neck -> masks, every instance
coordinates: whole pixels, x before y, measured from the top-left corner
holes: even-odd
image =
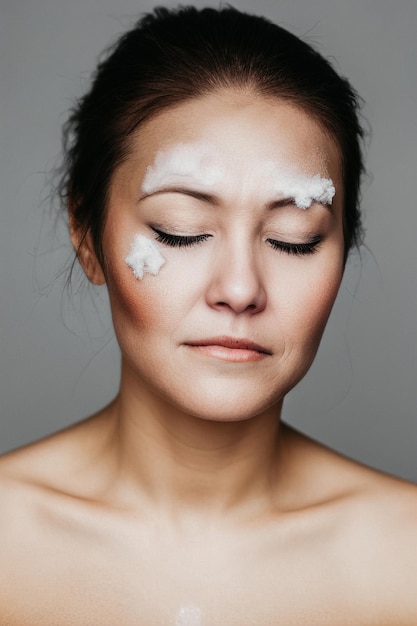
[[[262,413],[249,419],[223,422],[203,419],[182,412],[147,390],[122,383],[121,390],[111,409],[116,435],[113,439],[116,450],[118,471],[123,477],[146,502],[146,506],[161,510],[174,517],[183,517],[187,515],[218,516],[239,510],[244,514],[246,509],[253,511],[253,507],[262,508],[269,505],[278,474],[278,463],[280,459],[280,414],[282,402]]]

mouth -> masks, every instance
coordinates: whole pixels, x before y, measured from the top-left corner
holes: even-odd
[[[214,337],[186,343],[185,345],[194,351],[205,356],[235,363],[243,363],[259,361],[271,355],[271,352],[264,347],[247,339],[223,336],[221,337]]]

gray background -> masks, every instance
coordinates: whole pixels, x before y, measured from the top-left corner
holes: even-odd
[[[310,373],[287,400],[284,417],[303,431],[354,458],[391,473],[416,481],[417,405],[416,354],[417,273],[416,266],[417,210],[416,206],[417,98],[416,62],[417,56],[417,3],[413,0],[308,0],[258,1],[234,0],[235,7],[268,16],[319,47],[352,82],[366,102],[364,113],[373,130],[367,159],[370,177],[365,183],[363,197],[368,248],[350,258],[345,278],[318,356]],[[54,218],[48,181],[60,150],[60,127],[73,100],[84,92],[99,53],[139,16],[157,3],[131,0],[2,0],[0,29],[1,97],[1,207],[0,211],[1,333],[1,397],[0,452],[15,447],[54,431],[93,412],[111,399],[118,387],[119,353],[112,335],[105,292],[87,289],[75,272],[72,296],[65,289],[65,267],[71,257],[65,226]],[[198,7],[216,4],[196,1]]]

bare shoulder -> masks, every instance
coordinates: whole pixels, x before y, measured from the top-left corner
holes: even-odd
[[[14,543],[7,538],[30,537],[34,532],[38,532],[37,522],[40,510],[53,509],[59,499],[60,503],[88,499],[93,493],[92,485],[97,486],[98,478],[102,473],[103,459],[103,451],[108,434],[108,429],[101,413],[64,430],[38,441],[8,453],[0,457],[0,533],[3,540],[0,546],[3,551]]]
[[[286,444],[290,450],[300,478],[310,476],[310,489],[313,484],[317,485],[317,495],[321,491],[329,497],[340,498],[345,500],[351,504],[357,503],[370,513],[379,510],[379,506],[391,502],[390,511],[386,511],[386,515],[402,512],[408,518],[407,511],[411,514],[411,519],[416,521],[413,512],[417,502],[417,485],[366,465],[335,451],[289,426],[284,424]]]
[[[39,516],[39,505],[48,500],[47,493],[42,488],[36,475],[36,465],[33,461],[33,452],[29,448],[12,452],[0,458],[0,609],[0,623],[15,624],[15,608],[18,604],[15,590],[24,588],[26,579],[31,569],[29,565],[33,559],[34,546],[45,551],[45,544],[42,534],[42,522]]]
[[[0,623],[26,623],[15,618],[17,608],[24,610],[23,603],[28,602],[28,613],[35,604],[36,592],[28,592],[24,600],[21,593],[22,589],[29,590],[50,582],[62,567],[62,562],[71,562],[71,548],[72,544],[82,545],[86,526],[93,527],[88,516],[88,505],[94,492],[93,485],[97,487],[102,449],[104,445],[106,428],[104,423],[98,425],[96,416],[39,441],[3,455],[0,462]],[[61,572],[60,579],[64,580],[66,576]],[[33,623],[40,623],[34,619]]]
[[[0,456],[0,488],[7,489],[10,484],[19,485],[23,488],[41,488],[59,491],[71,491],[73,486],[85,484],[85,480],[92,473],[94,465],[99,465],[109,439],[112,435],[112,422],[108,419],[111,412],[111,405],[96,414],[71,426],[35,442]],[[82,472],[84,480],[79,480]]]
[[[351,551],[352,572],[356,577],[356,584],[383,607],[385,619],[390,623],[406,626],[417,623],[417,487],[405,481],[369,469],[360,471],[363,476],[363,486],[352,500],[350,512],[346,546],[346,556]]]
[[[311,485],[318,485],[316,499],[329,503],[329,508],[332,512],[329,516],[334,522],[335,552],[344,568],[347,582],[359,601],[375,603],[384,620],[376,623],[396,624],[396,626],[417,624],[417,485],[363,465],[327,448],[290,428],[290,435],[294,446],[305,459],[305,471]]]
[[[70,476],[73,472],[77,461],[76,444],[79,439],[79,431],[86,428],[81,424],[5,454],[0,457],[0,499],[2,503],[0,510],[0,534],[3,539],[0,547],[4,550],[10,543],[8,538],[29,535],[33,532],[36,513],[38,507],[50,500],[54,493],[65,493],[69,483],[65,479],[65,475]]]

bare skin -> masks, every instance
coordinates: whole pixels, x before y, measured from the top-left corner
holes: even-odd
[[[5,456],[1,462],[1,549],[0,622],[5,625],[104,624],[164,626],[176,624],[181,607],[193,605],[201,609],[201,622],[183,622],[206,626],[277,625],[412,625],[416,623],[416,548],[417,490],[411,485],[361,466],[333,453],[282,424],[275,448],[276,459],[285,447],[285,459],[280,464],[268,492],[241,499],[225,509],[211,510],[210,484],[218,497],[222,476],[200,474],[193,491],[200,483],[202,497],[191,506],[186,497],[174,503],[163,497],[158,501],[123,484],[110,453],[110,441],[117,431],[113,406],[91,419],[46,440]]]
[[[343,458],[280,422],[283,397],[309,369],[343,275],[342,188],[338,148],[314,119],[291,105],[246,94],[223,92],[180,105],[144,125],[128,159],[113,175],[103,242],[107,266],[101,267],[87,238],[78,257],[90,281],[108,286],[116,334],[122,351],[121,389],[113,403],[91,418],[49,438],[4,456],[0,461],[0,577],[0,623],[12,626],[86,625],[203,626],[345,626],[414,626],[417,622],[417,488]],[[211,143],[227,175],[217,188],[206,191],[200,175],[148,197],[139,197],[140,185],[156,154],[185,143],[193,149]],[[336,193],[331,209],[317,202],[303,212],[288,198],[273,198],[254,170],[268,163],[294,167],[298,173],[333,179]],[[160,273],[138,282],[124,261],[133,235],[138,232],[158,243],[166,261]],[[245,338],[266,349],[229,350],[226,346],[200,349],[199,339],[226,336]],[[208,234],[197,246],[170,246],[153,232],[153,227],[185,237]],[[277,240],[315,250],[301,256],[270,245]],[[72,235],[76,250],[80,235],[73,224]]]

